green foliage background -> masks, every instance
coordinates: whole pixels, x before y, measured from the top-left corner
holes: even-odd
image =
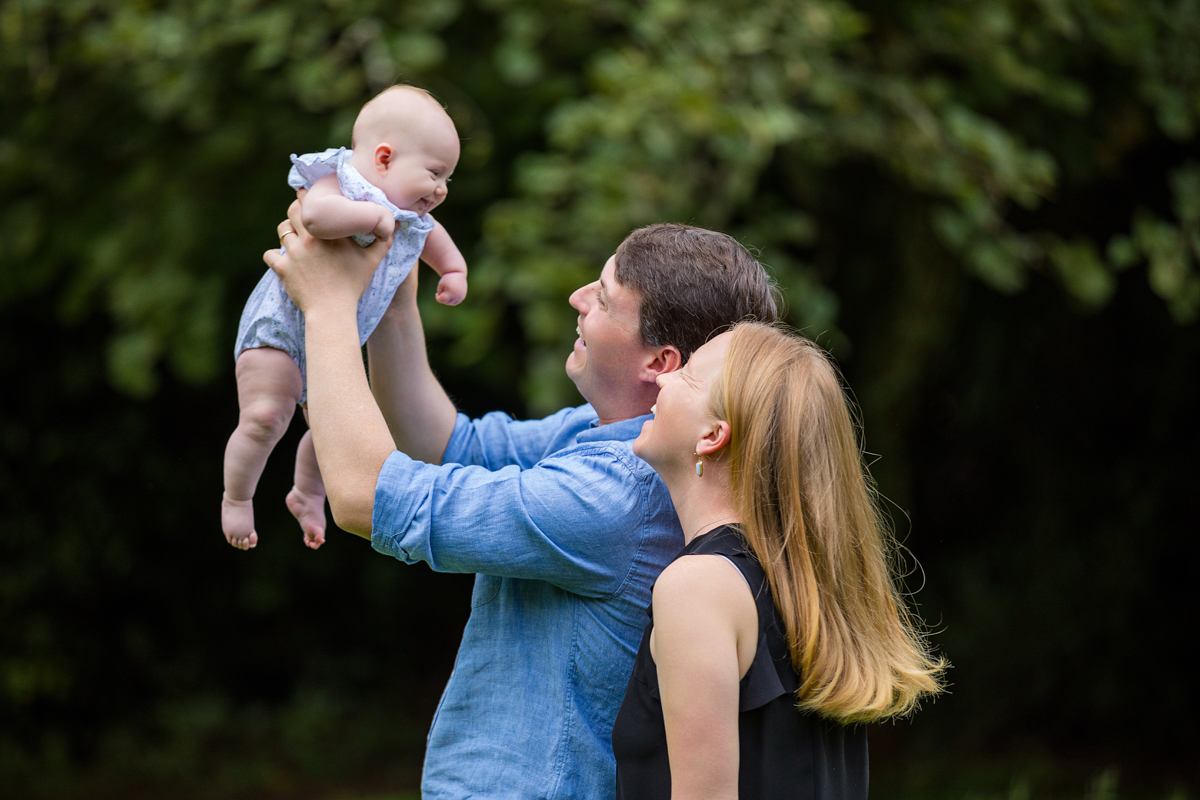
[[[579,400],[561,368],[575,328],[568,292],[591,279],[629,229],[660,220],[682,221],[727,231],[756,249],[787,292],[790,320],[835,352],[861,405],[874,472],[921,570],[908,580],[953,669],[954,691],[907,723],[873,733],[875,796],[957,796],[975,791],[1083,795],[1090,774],[1147,796],[1196,792],[1190,663],[1182,657],[1196,607],[1193,479],[1200,391],[1200,5],[1194,0],[557,0],[222,0],[0,0],[0,364],[6,377],[0,426],[0,775],[18,796],[317,796],[322,787],[409,789],[466,610],[470,579],[400,566],[337,532],[319,553],[307,553],[283,505],[297,430],[280,446],[257,495],[262,545],[249,555],[230,550],[219,533],[220,457],[236,416],[231,350],[235,322],[288,202],[287,155],[344,144],[360,103],[396,79],[428,87],[446,104],[465,142],[449,201],[438,213],[471,262],[471,292],[465,305],[447,310],[422,293],[433,364],[464,410],[540,414]]]

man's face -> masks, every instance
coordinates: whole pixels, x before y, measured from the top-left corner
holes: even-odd
[[[610,257],[604,266],[599,279],[576,290],[568,301],[578,312],[578,338],[566,363],[566,371],[586,400],[595,406],[598,399],[624,395],[637,389],[641,382],[640,373],[647,355],[653,350],[642,343],[639,333],[638,299],[634,292],[619,283],[615,276],[615,257]]]

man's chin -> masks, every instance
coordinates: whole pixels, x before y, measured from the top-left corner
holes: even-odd
[[[577,391],[589,402],[591,402],[588,397],[585,383],[583,366],[576,362],[574,352],[567,360],[565,366],[565,371],[568,378],[575,384]]]
[[[576,382],[583,369],[582,360],[574,348],[565,361],[564,369],[567,375],[571,380]]]

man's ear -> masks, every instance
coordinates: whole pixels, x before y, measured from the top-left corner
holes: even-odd
[[[374,165],[378,172],[386,172],[391,164],[395,154],[395,150],[389,143],[381,143],[376,146],[374,153]]]
[[[723,420],[715,420],[706,428],[696,446],[696,454],[702,456],[711,456],[716,454],[730,443],[731,428],[728,422]]]
[[[644,382],[657,383],[657,379],[660,375],[675,371],[681,368],[683,359],[679,350],[673,344],[654,349],[651,359],[644,366],[640,377]]]

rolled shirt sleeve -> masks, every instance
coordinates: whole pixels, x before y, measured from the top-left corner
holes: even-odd
[[[577,594],[598,598],[618,592],[641,545],[648,486],[645,467],[622,440],[584,441],[559,449],[557,445],[579,438],[579,409],[569,409],[533,423],[511,421],[503,414],[493,414],[474,422],[459,419],[447,451],[447,462],[456,457],[473,463],[424,464],[397,452],[388,458],[377,482],[371,543],[375,549],[410,564],[422,560],[435,570],[542,580]]]

